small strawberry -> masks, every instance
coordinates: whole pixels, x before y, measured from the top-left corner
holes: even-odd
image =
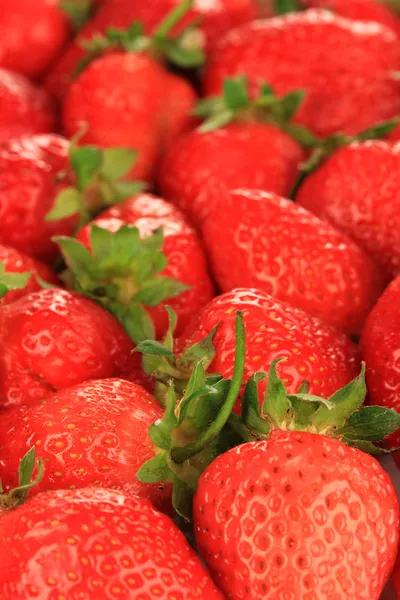
[[[399,201],[397,191],[400,184],[400,145],[387,143],[382,141],[369,141],[360,143],[356,142],[336,151],[314,172],[309,175],[301,186],[296,196],[296,201],[319,217],[328,221],[337,228],[354,239],[360,247],[364,248],[381,268],[384,276],[388,281],[400,272],[400,242]]]
[[[44,600],[62,599],[113,600],[123,598],[154,600],[160,598],[186,600],[223,600],[222,596],[180,531],[169,518],[155,510],[147,500],[132,498],[113,490],[86,489],[51,492],[38,495],[28,503],[4,516],[0,522],[0,550],[2,557],[0,569],[0,593],[2,600],[30,600],[35,597]]]
[[[110,148],[103,152],[93,147],[76,148],[76,144],[56,135],[41,135],[21,138],[9,141],[0,145],[0,241],[32,256],[48,261],[56,257],[58,253],[57,247],[50,239],[55,235],[71,235],[78,225],[89,221],[92,213],[138,191],[141,187],[130,181],[119,181],[119,177],[130,169],[135,156],[134,152],[120,148]]]
[[[94,225],[81,229],[77,237],[78,241],[71,238],[56,238],[61,248],[65,260],[71,271],[66,280],[78,291],[98,301],[119,318],[135,343],[151,338],[163,336],[168,328],[168,316],[165,306],[165,302],[177,312],[179,334],[188,323],[213,297],[213,286],[208,274],[203,249],[195,231],[187,223],[178,209],[161,199],[148,194],[141,194],[109,209],[93,221]]]
[[[282,99],[277,99],[270,87],[264,84],[261,95],[254,102],[249,99],[246,78],[238,78],[224,81],[223,96],[201,101],[195,111],[198,116],[209,117],[200,127],[180,137],[172,146],[162,162],[158,178],[158,185],[162,193],[188,214],[194,223],[199,224],[203,210],[202,201],[208,202],[202,193],[204,187],[212,180],[222,181],[231,189],[243,187],[272,191],[283,196],[289,195],[298,174],[298,168],[306,155],[298,142],[312,144],[319,143],[311,134],[290,122],[305,94],[293,92]]]
[[[27,406],[17,406],[2,415],[0,434],[1,457],[0,461],[3,490],[7,495],[1,505],[13,504],[15,493],[10,498],[10,492],[18,486],[17,476],[20,458],[33,446],[36,451],[36,455],[45,465],[41,479],[32,490],[31,494],[52,489],[98,486],[119,489],[130,495],[138,495],[148,498],[163,510],[170,508],[171,490],[167,487],[143,484],[136,479],[135,473],[144,462],[154,456],[154,448],[148,433],[151,424],[162,417],[163,411],[154,398],[139,385],[120,379],[108,379],[87,382],[58,392],[53,395]]]
[[[399,85],[393,73],[400,66],[400,49],[396,35],[386,28],[373,23],[360,25],[353,21],[335,15],[327,11],[312,10],[243,25],[222,38],[212,51],[204,76],[204,90],[207,95],[219,94],[225,78],[243,74],[249,78],[252,93],[256,94],[261,81],[267,81],[279,96],[300,88],[307,92],[306,100],[296,116],[295,121],[310,128],[314,134],[325,137],[339,131],[349,134],[356,133],[378,121],[393,117],[400,112]]]
[[[180,0],[152,0],[152,2],[132,2],[132,0],[112,0],[103,3],[95,15],[70,44],[53,66],[46,78],[45,83],[47,90],[59,100],[63,99],[67,90],[73,79],[73,75],[80,62],[85,56],[85,45],[99,35],[105,34],[108,28],[127,28],[135,21],[141,21],[146,34],[154,33],[162,20],[179,4]],[[195,0],[191,9],[173,32],[180,31],[195,19],[203,35],[205,35],[207,48],[225,32],[256,17],[259,12],[260,7],[257,0],[209,0],[205,2],[201,0]]]
[[[0,143],[8,142],[9,138],[38,133],[45,133],[55,131],[56,121],[53,106],[46,92],[32,83],[22,75],[5,69],[0,68]]]
[[[351,240],[328,224],[290,201],[270,193],[243,189],[228,192],[227,188],[215,187],[202,197],[208,208],[202,229],[215,280],[223,293],[239,287],[257,288],[293,305],[337,328],[351,334],[359,334],[366,318],[383,289],[379,272],[368,256]]]
[[[0,245],[0,302],[2,305],[10,303],[30,293],[41,290],[40,280],[55,285],[60,282],[47,265],[24,254],[8,246]]]
[[[60,389],[72,386],[90,379],[118,376],[134,380],[140,373],[137,356],[132,353],[133,347],[130,340],[114,317],[90,300],[75,293],[54,288],[30,294],[8,305],[2,307],[0,311],[0,368],[2,376],[0,384],[0,406],[4,408],[14,405],[26,404],[45,397]]]

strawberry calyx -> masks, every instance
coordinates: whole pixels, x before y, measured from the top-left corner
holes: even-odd
[[[12,509],[25,503],[27,499],[30,490],[38,485],[42,479],[43,475],[43,462],[41,458],[36,461],[36,456],[35,447],[32,447],[21,460],[18,471],[18,486],[6,493],[3,493],[2,481],[0,479],[0,510]],[[37,472],[36,477],[32,480],[35,468]]]
[[[130,171],[136,160],[137,152],[131,149],[119,147],[114,147],[103,150],[95,146],[77,146],[76,139],[70,141],[69,155],[70,167],[74,175],[76,185],[65,188],[57,196],[53,207],[46,216],[46,221],[52,221],[70,217],[74,215],[79,215],[79,227],[85,225],[104,207],[119,203],[123,200],[142,191],[146,186],[146,182],[124,180],[120,179]],[[69,173],[61,173],[60,180],[67,177]]]
[[[23,289],[27,285],[32,274],[31,272],[24,272],[20,273],[12,272],[6,272],[4,263],[0,260],[0,299],[4,297],[9,291],[14,290]]]
[[[158,59],[165,57],[168,61],[182,68],[191,68],[200,66],[204,63],[205,57],[203,50],[204,40],[201,32],[197,29],[198,19],[194,20],[181,30],[179,34],[173,35],[172,30],[176,27],[192,8],[194,0],[184,0],[171,11],[159,25],[151,36],[145,34],[143,24],[139,21],[135,21],[126,29],[110,28],[103,34],[97,34],[90,40],[84,42],[84,47],[88,52],[77,68],[74,75],[79,75],[93,60],[109,50],[121,50],[134,53],[145,52],[150,54]]]
[[[275,14],[280,15],[298,11],[303,10],[303,8],[298,0],[274,0],[273,6]]]
[[[54,241],[58,244],[68,268],[63,277],[69,287],[97,302],[113,314],[120,322],[135,344],[155,338],[153,322],[145,307],[153,307],[188,290],[188,286],[172,278],[159,274],[166,268],[168,261],[162,250],[164,242],[163,229],[159,229],[149,236],[141,239],[139,229],[127,224],[114,233],[93,223],[90,228],[90,250],[81,242],[74,238],[63,236],[54,237]]]
[[[291,122],[305,98],[306,92],[302,90],[292,91],[282,97],[278,97],[270,86],[265,82],[261,82],[259,95],[253,100],[250,95],[248,79],[244,76],[239,76],[235,78],[228,78],[224,80],[222,94],[201,100],[191,113],[206,120],[198,129],[201,133],[213,131],[234,122],[253,122],[270,123],[275,125],[287,133],[294,139],[306,148],[314,148],[320,144],[320,140],[305,127]]]
[[[93,0],[60,0],[60,4],[59,7],[66,15],[76,31],[80,29],[88,20],[90,15],[93,3]]]

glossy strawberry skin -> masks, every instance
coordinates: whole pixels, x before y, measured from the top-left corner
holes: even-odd
[[[400,378],[398,364],[398,342],[400,334],[400,317],[398,309],[400,298],[400,277],[397,277],[385,291],[370,314],[365,324],[361,340],[362,355],[367,367],[367,383],[370,403],[392,408],[400,412]],[[396,447],[400,445],[400,433],[396,433],[389,438],[391,446]],[[398,452],[394,456],[400,467],[400,453]]]
[[[164,17],[175,7],[179,4],[179,0],[154,0],[150,2],[132,2],[132,0],[112,0],[105,3],[91,20],[79,33],[62,54],[49,73],[45,81],[45,85],[49,92],[57,98],[62,99],[72,80],[74,71],[85,55],[83,42],[92,39],[96,34],[105,33],[109,27],[126,28],[134,21],[140,20],[147,33],[153,33]],[[258,14],[259,6],[255,0],[212,0],[205,3],[201,0],[197,0],[196,5],[181,22],[181,27],[185,26],[197,16],[201,17],[200,27],[205,34],[208,45],[219,38],[224,32],[252,19]]]
[[[92,379],[118,376],[135,380],[136,374],[135,368],[139,371],[140,360],[133,352],[133,344],[114,317],[89,299],[69,291],[53,288],[31,294],[3,307],[0,312],[0,369],[1,373],[0,394],[0,408],[30,403],[50,395],[56,391]]]
[[[301,600],[378,600],[396,559],[398,539],[399,511],[397,496],[389,477],[374,458],[328,437],[309,433],[276,431],[269,440],[242,445],[219,457],[201,476],[194,503],[194,524],[198,546],[216,582],[231,600],[247,597],[252,600],[274,600],[281,596]]]
[[[208,214],[203,223],[203,236],[215,278],[221,291],[226,292],[239,287],[257,288],[291,304],[349,334],[359,334],[366,318],[384,288],[378,270],[367,255],[351,240],[328,224],[290,201],[270,193],[248,190],[217,190],[217,199],[215,188],[209,191]]]
[[[354,143],[337,151],[320,167],[305,180],[296,197],[297,203],[308,209],[319,217],[328,221],[351,237],[370,254],[376,264],[380,266],[384,276],[388,281],[400,272],[400,200],[398,194],[400,182],[400,144],[391,145],[382,141],[370,141],[363,143]]]
[[[32,83],[24,75],[0,68],[0,143],[8,141],[11,137],[50,132],[55,131],[56,123],[53,106],[46,92]]]
[[[244,25],[222,38],[212,53],[205,72],[203,85],[206,96],[220,93],[223,81],[227,77],[247,75],[256,94],[260,81],[267,81],[279,95],[303,88],[307,93],[306,99],[296,116],[295,120],[311,129],[314,133],[323,137],[339,131],[350,134],[354,134],[380,121],[396,116],[400,112],[399,85],[391,74],[400,66],[400,51],[397,36],[389,30],[374,23],[360,25],[348,19],[341,18],[328,11],[314,10],[275,18]],[[378,96],[381,102],[374,102]]]
[[[32,274],[25,288],[8,291],[4,297],[0,301],[0,305],[8,304],[30,293],[38,291],[42,289],[36,278],[38,276],[48,283],[56,285],[60,283],[58,279],[47,265],[20,252],[11,247],[0,244],[0,263],[3,263],[6,273],[22,273],[31,272]]]
[[[203,201],[208,206],[209,198],[202,194],[203,189],[214,179],[224,183],[230,190],[243,187],[271,191],[283,196],[288,196],[298,173],[298,167],[304,159],[304,152],[296,142],[282,131],[272,125],[257,123],[234,123],[225,127],[206,133],[195,130],[184,135],[172,145],[161,165],[158,182],[161,193],[184,211],[195,225],[199,225],[204,210]]]
[[[174,106],[169,94],[170,88],[176,93],[177,77],[168,73],[161,64],[144,54],[124,53],[112,53],[96,60],[79,76],[70,88],[64,104],[63,115],[63,128],[68,138],[80,132],[85,122],[89,128],[79,141],[82,143],[94,144],[102,147],[121,146],[138,150],[138,159],[130,174],[132,178],[151,179],[164,147],[165,137],[170,142],[174,135],[184,132],[194,122],[189,113],[196,100],[196,95],[189,85],[180,80],[179,93],[185,99],[178,107]]]
[[[169,486],[146,485],[137,480],[135,474],[144,462],[154,456],[153,445],[148,436],[149,427],[158,419],[162,418],[163,412],[156,400],[139,385],[120,379],[108,379],[88,382],[62,390],[49,397],[27,406],[18,406],[2,415],[0,434],[1,457],[0,464],[4,489],[9,490],[16,486],[19,461],[33,445],[36,449],[36,456],[42,458],[45,466],[43,479],[30,493],[31,495],[48,490],[92,486],[120,489],[128,494],[146,497],[161,508],[169,509],[171,492]]]
[[[11,246],[34,257],[49,261],[55,258],[59,253],[58,247],[50,239],[56,235],[71,235],[78,222],[75,216],[57,221],[47,222],[45,217],[52,207],[57,196],[62,190],[73,183],[68,171],[69,162],[68,158],[69,142],[58,135],[41,135],[21,138],[9,141],[0,146],[0,242]]]
[[[114,490],[86,489],[51,492],[37,496],[27,504],[2,518],[0,522],[1,537],[0,546],[3,559],[0,569],[0,588],[2,600],[30,600],[35,597],[47,600],[66,598],[79,598],[109,600],[124,598],[154,600],[160,598],[186,600],[224,600],[180,531],[169,518],[155,510],[148,501],[138,498],[130,498]],[[12,544],[13,552],[8,551]]]
[[[32,78],[38,78],[43,74],[58,54],[68,38],[69,32],[69,25],[67,17],[60,8],[58,0],[40,0],[36,3],[29,0],[5,0],[2,4],[2,9],[0,15],[0,67],[13,70]]]
[[[176,332],[178,336],[188,323],[212,298],[214,294],[213,285],[208,274],[204,252],[200,241],[194,229],[189,225],[180,211],[168,202],[149,194],[141,194],[107,210],[94,221],[97,225],[111,231],[116,231],[126,224],[138,227],[142,238],[148,236],[162,227],[165,238],[163,251],[168,261],[168,266],[161,274],[175,279],[191,287],[191,289],[149,310],[155,326],[158,337],[162,337],[168,327],[168,316],[164,305],[170,306],[177,314],[178,320]],[[90,225],[78,232],[77,238],[89,247],[89,237]]]
[[[277,370],[289,392],[297,392],[302,382],[306,380],[310,385],[310,393],[327,398],[350,381],[359,373],[360,363],[357,349],[347,337],[307,314],[258,290],[238,289],[215,298],[206,307],[189,325],[178,340],[177,349],[178,353],[203,339],[214,327],[219,326],[213,340],[217,355],[209,368],[209,372],[219,373],[226,377],[232,377],[233,371],[235,348],[235,315],[237,310],[242,311],[246,330],[246,340],[247,348],[244,381],[257,371],[268,372],[271,362],[278,357],[285,357],[286,361],[279,362]],[[266,384],[264,380],[259,386],[261,400]]]

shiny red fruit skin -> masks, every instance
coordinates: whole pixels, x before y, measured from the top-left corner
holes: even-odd
[[[231,191],[215,188],[204,194],[208,207],[208,214],[203,223],[203,235],[215,279],[221,291],[226,292],[239,287],[257,288],[291,304],[349,334],[359,334],[366,318],[384,288],[378,269],[365,252],[346,236],[312,214],[290,201],[273,194],[245,189]]]
[[[180,352],[201,340],[219,324],[214,340],[216,356],[209,368],[209,372],[219,373],[226,377],[231,377],[233,372],[235,349],[235,317],[237,309],[243,313],[246,330],[246,359],[244,380],[247,381],[252,374],[260,371],[267,372],[273,360],[282,356],[287,359],[278,364],[277,371],[290,393],[297,392],[302,382],[306,380],[310,385],[310,393],[327,398],[359,374],[360,364],[357,348],[347,337],[316,319],[282,301],[276,299],[259,290],[238,289],[220,296],[211,301],[188,326],[177,342],[177,350]],[[265,380],[258,385],[261,399],[266,385]]]
[[[400,144],[391,144],[381,141],[371,141],[362,143],[354,143],[337,151],[320,167],[305,180],[296,197],[296,202],[328,222],[354,239],[358,245],[366,250],[380,268],[387,281],[400,273],[400,198],[398,194],[400,183]]]
[[[138,150],[137,161],[130,173],[130,177],[151,180],[166,145],[171,143],[173,138],[192,126],[194,119],[189,115],[196,102],[196,94],[188,84],[174,75],[169,74],[160,63],[144,54],[124,53],[113,53],[102,57],[90,64],[86,70],[72,84],[66,97],[63,109],[63,129],[68,138],[82,131],[83,123],[89,128],[80,139],[81,143],[93,144],[103,147],[121,146]],[[180,99],[179,103],[175,102],[177,94]]]
[[[132,2],[132,0],[112,0],[105,3],[91,20],[67,47],[46,77],[45,86],[50,93],[61,101],[73,79],[73,74],[77,66],[85,56],[83,42],[92,39],[94,35],[105,32],[109,27],[126,28],[134,21],[140,20],[143,24],[146,32],[153,33],[161,21],[172,9],[178,5],[180,0],[152,0],[152,2]],[[206,37],[208,47],[225,32],[243,23],[254,19],[259,13],[260,8],[256,0],[210,0],[206,2],[202,0],[196,0],[195,6],[182,21],[181,27],[186,25],[199,15],[201,19],[200,27]]]
[[[400,389],[399,356],[400,316],[398,309],[400,301],[400,275],[387,288],[371,312],[365,324],[361,340],[362,355],[367,367],[367,382],[369,398],[371,403],[394,409],[400,413]],[[394,447],[400,446],[400,432],[389,437],[389,443]],[[400,451],[393,454],[400,467]]]
[[[51,492],[37,496],[28,503],[0,519],[1,541],[0,591],[2,600],[61,599],[113,600],[117,598],[135,600],[155,600],[161,598],[168,600],[224,600],[180,531],[169,518],[159,512],[146,500],[128,497],[114,490],[86,489]]]
[[[154,398],[139,385],[120,379],[107,379],[88,382],[62,390],[49,397],[26,406],[17,406],[1,416],[0,441],[1,455],[0,462],[2,482],[5,490],[13,489],[17,484],[19,461],[33,445],[36,449],[36,455],[44,461],[44,476],[38,485],[30,491],[30,495],[49,490],[91,486],[115,488],[129,494],[148,498],[161,508],[168,509],[170,505],[171,490],[169,486],[147,485],[138,481],[135,474],[144,462],[154,456],[153,445],[148,435],[149,426],[163,416],[163,410]]]
[[[223,37],[212,53],[204,74],[203,88],[206,96],[220,93],[224,78],[246,74],[254,91],[258,89],[261,81],[267,81],[279,95],[301,89],[307,92],[305,100],[294,120],[311,129],[314,133],[323,137],[339,132],[354,134],[380,121],[396,116],[400,111],[400,85],[392,75],[400,67],[400,48],[397,37],[392,31],[376,23],[359,23],[339,17],[328,11],[320,10],[311,10],[244,25]]]
[[[52,207],[57,196],[62,190],[73,183],[68,171],[69,162],[68,158],[69,142],[58,135],[40,135],[11,140],[0,146],[0,242],[11,246],[34,257],[48,261],[57,257],[59,253],[58,246],[50,240],[54,235],[72,235],[78,218],[74,216],[57,221],[45,221],[45,217]]]
[[[1,308],[0,315],[0,408],[23,404],[29,404],[52,394],[57,390],[75,385],[88,380],[118,376],[135,380],[135,367],[139,371],[140,359],[133,352],[133,345],[121,326],[110,313],[85,297],[69,291],[53,288],[31,294]]]
[[[283,598],[301,600],[378,600],[393,567],[397,552],[399,517],[398,498],[389,477],[374,458],[358,450],[321,435],[299,432],[276,431],[268,441],[247,443],[232,450],[216,459],[201,476],[194,502],[194,523],[197,544],[216,583],[229,599],[272,600]]]
[[[195,130],[180,137],[171,147],[161,165],[158,180],[158,185],[162,194],[185,212],[194,224],[199,225],[205,208],[209,207],[209,198],[201,192],[214,178],[225,184],[229,189],[246,188],[270,191],[283,196],[288,196],[298,173],[298,167],[305,157],[302,149],[294,140],[278,128],[268,124],[254,123],[234,123],[225,127],[206,133]]]
[[[303,0],[302,5],[307,8],[324,8],[332,11],[340,16],[353,20],[366,21],[373,21],[384,25],[392,30],[398,35],[400,34],[400,20],[391,9],[378,1],[374,0]]]
[[[57,56],[68,39],[70,27],[66,16],[60,7],[60,0],[40,0],[33,2],[29,0],[3,0],[0,15],[0,67],[13,70],[32,78],[38,78],[44,73]]]
[[[160,198],[149,194],[141,194],[109,209],[93,221],[96,225],[115,232],[125,225],[137,226],[142,237],[147,237],[158,229],[163,228],[165,238],[163,251],[168,261],[168,266],[160,275],[171,277],[191,287],[191,289],[155,307],[148,309],[152,318],[159,338],[165,334],[168,327],[168,316],[164,306],[169,305],[177,314],[178,318],[176,333],[178,336],[189,322],[212,298],[214,294],[213,285],[208,274],[208,270],[202,245],[196,233],[176,207]],[[89,247],[90,224],[78,232],[77,238]]]
[[[24,75],[8,70],[0,68],[0,143],[7,142],[12,137],[51,132],[55,131],[56,123],[54,108],[46,92],[29,81]]]
[[[40,261],[33,259],[27,255],[13,248],[6,246],[0,244],[0,263],[3,263],[6,273],[22,273],[31,272],[32,274],[26,286],[22,289],[10,290],[0,301],[1,305],[9,304],[22,297],[30,293],[38,291],[42,289],[36,278],[38,276],[48,283],[56,285],[60,283],[58,279],[48,266]]]

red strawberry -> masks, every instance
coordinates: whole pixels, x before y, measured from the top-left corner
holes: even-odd
[[[28,0],[3,0],[0,16],[0,67],[10,69],[21,73],[31,78],[36,78],[42,75],[59,53],[68,38],[69,32],[69,25],[67,17],[60,8],[60,0],[39,0],[35,2]]]
[[[211,54],[204,78],[204,90],[207,95],[218,94],[225,78],[240,75],[248,75],[254,94],[261,81],[267,81],[279,95],[303,88],[307,93],[306,99],[296,118],[298,122],[308,127],[317,135],[326,136],[339,131],[351,134],[358,132],[378,121],[393,117],[400,112],[399,84],[393,74],[400,66],[400,49],[397,37],[385,27],[374,24],[359,24],[326,11],[310,11],[252,23],[236,29],[222,38]],[[379,104],[374,100],[379,97]]]
[[[55,288],[40,291],[29,295],[1,308],[0,315],[1,342],[0,347],[0,369],[1,373],[0,394],[0,406],[4,407],[19,404],[28,404],[36,399],[44,398],[57,390],[74,385],[90,379],[120,376],[136,380],[135,366],[138,362],[136,355],[132,354],[133,347],[130,340],[116,320],[104,310],[89,299],[74,293]]]
[[[73,78],[76,68],[85,55],[84,44],[99,34],[104,34],[109,27],[120,28],[128,27],[135,21],[141,21],[147,34],[153,34],[162,19],[175,7],[179,4],[181,0],[154,0],[150,2],[132,2],[132,0],[111,0],[104,3],[90,22],[84,27],[55,64],[46,79],[45,86],[57,99],[62,99]],[[180,24],[180,29],[197,17],[201,18],[200,28],[205,35],[208,45],[219,38],[222,33],[256,17],[259,9],[257,0],[210,0],[206,3],[201,0],[196,0],[194,6]]]
[[[296,195],[297,202],[314,213],[319,217],[330,221],[334,226],[353,238],[358,244],[366,250],[381,268],[385,278],[390,279],[400,272],[400,206],[397,191],[400,184],[400,146],[378,141],[371,141],[362,143],[354,143],[337,151],[320,167],[306,179]]]
[[[231,377],[233,373],[235,348],[235,310],[243,311],[246,328],[247,350],[244,381],[258,371],[267,371],[273,360],[279,357],[286,357],[286,361],[279,364],[278,369],[287,388],[292,392],[296,392],[304,381],[309,381],[310,393],[327,397],[351,380],[359,370],[359,361],[356,347],[342,334],[332,329],[318,320],[297,309],[258,290],[240,289],[222,295],[211,301],[208,305],[186,329],[177,341],[177,350],[179,355],[190,347],[204,339],[218,325],[217,331],[214,336],[215,357],[208,370],[211,373],[220,373],[225,377]],[[265,381],[260,384],[261,393],[265,388]]]
[[[229,598],[269,599],[286,598],[325,600],[378,600],[392,569],[397,552],[399,513],[397,496],[389,477],[375,459],[336,440],[307,432],[277,431],[266,441],[246,443],[219,457],[204,473],[200,479],[194,503],[194,521],[197,544],[217,584]]]
[[[207,216],[203,223],[203,234],[215,278],[221,291],[226,292],[238,287],[258,288],[305,311],[350,334],[359,334],[368,314],[383,288],[378,270],[365,253],[352,241],[329,225],[290,201],[273,194],[243,189],[230,192],[220,186],[204,194],[203,201],[207,206]]]
[[[222,596],[179,530],[170,519],[153,508],[146,500],[128,497],[114,490],[87,489],[52,492],[36,496],[32,501],[7,515],[1,521],[0,551],[3,558],[0,568],[0,591],[2,600],[30,600],[36,597],[45,600],[82,599],[113,600],[123,598],[154,600],[160,598],[186,600],[222,600]]]
[[[397,561],[392,574],[393,585],[394,585],[396,593],[398,599],[400,596],[400,557],[398,557]]]
[[[154,449],[148,433],[151,424],[162,417],[163,411],[154,398],[140,386],[120,379],[109,379],[88,382],[58,392],[50,397],[26,406],[17,406],[2,415],[0,435],[1,458],[0,463],[3,488],[7,493],[18,485],[17,477],[19,461],[33,445],[36,450],[36,456],[44,462],[44,473],[39,483],[31,490],[31,494],[52,489],[84,487],[93,485],[120,489],[129,494],[147,497],[161,508],[166,509],[170,506],[171,489],[143,484],[136,479],[135,473],[144,462],[154,456]]]
[[[1,304],[8,304],[30,293],[39,291],[41,288],[36,276],[51,284],[56,284],[60,282],[47,265],[24,254],[8,246],[0,245],[0,264],[4,270],[0,276],[0,286]]]
[[[22,75],[17,73],[0,68],[0,143],[6,141],[13,137],[38,133],[45,133],[54,131],[56,123],[53,107],[45,91],[37,87]]]
[[[213,297],[213,286],[208,274],[203,249],[195,231],[187,223],[178,209],[161,199],[148,194],[141,194],[109,209],[92,222],[98,227],[94,233],[90,225],[80,231],[77,237],[87,248],[92,248],[92,259],[88,266],[80,261],[81,246],[68,239],[59,239],[65,259],[77,280],[77,289],[95,297],[99,296],[98,290],[114,281],[118,290],[116,297],[114,291],[109,295],[109,299],[116,300],[121,307],[135,304],[135,299],[147,306],[155,327],[156,338],[164,335],[168,327],[168,315],[165,309],[165,303],[177,312],[179,334],[188,323]],[[111,307],[106,293],[102,299],[100,291],[99,301],[118,315],[119,311]],[[137,231],[127,225],[136,227],[143,239],[141,251],[139,245],[136,250]],[[132,334],[134,342],[142,341],[143,336]],[[148,264],[156,266],[147,274]],[[113,233],[104,238],[105,230]],[[135,312],[134,320],[139,321],[139,316]],[[146,334],[144,339],[155,334]],[[105,268],[101,265],[104,258]]]
[[[398,371],[398,338],[400,334],[400,317],[397,307],[400,300],[400,277],[397,277],[386,290],[370,314],[365,324],[362,336],[362,354],[367,366],[367,381],[370,401],[374,404],[392,408],[400,412],[400,377]],[[400,446],[400,432],[391,437],[391,444],[395,447]],[[395,453],[395,457],[400,467],[400,453]]]

